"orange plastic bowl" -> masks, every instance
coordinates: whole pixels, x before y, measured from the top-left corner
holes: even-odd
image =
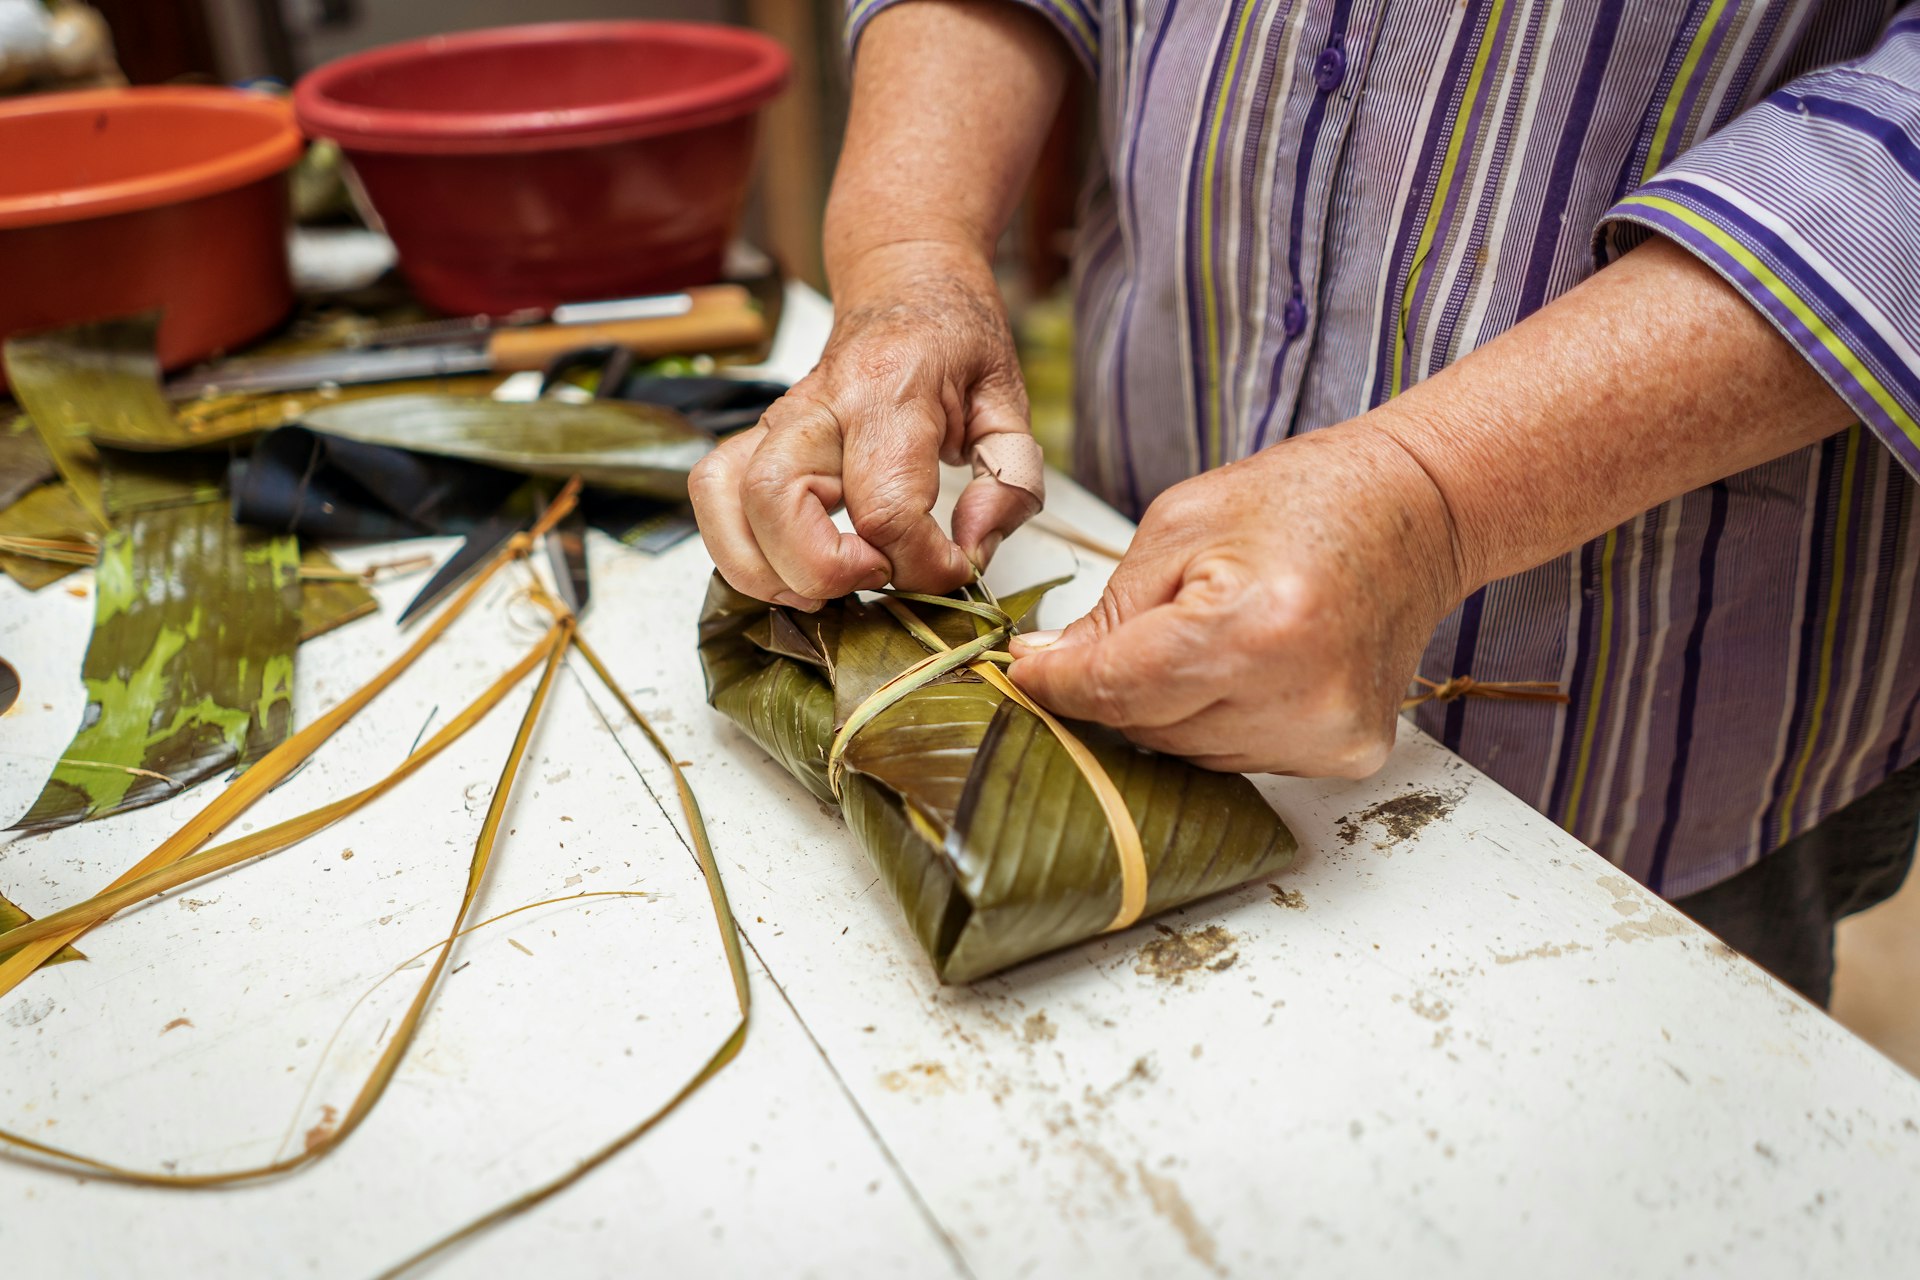
[[[279,322],[293,302],[286,248],[288,197],[284,173],[300,155],[301,138],[288,104],[262,95],[218,88],[155,87],[54,94],[0,103],[0,336],[160,308],[159,355],[164,366],[179,366],[252,338]]]

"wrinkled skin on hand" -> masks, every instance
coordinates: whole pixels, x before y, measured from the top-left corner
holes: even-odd
[[[1357,422],[1290,440],[1249,458],[1181,483],[1154,500],[1096,608],[1063,631],[1016,638],[1010,676],[1032,696],[1063,715],[1113,725],[1142,746],[1179,754],[1221,771],[1362,777],[1380,768],[1392,748],[1399,705],[1434,627],[1461,597],[1461,580],[1446,503],[1418,462],[1390,436]]]
[[[959,499],[950,536],[930,514],[940,485],[936,459],[959,465],[987,434],[1028,432],[1028,406],[1003,305],[985,261],[976,253],[916,242],[889,246],[863,260],[858,287],[842,300],[830,341],[817,367],[769,410],[759,425],[726,441],[697,466],[688,482],[702,534],[722,576],[738,591],[805,610],[852,591],[892,584],[902,589],[945,593],[963,584],[1031,510],[1025,495],[987,478],[977,479]],[[844,504],[855,532],[840,533],[830,515]]]

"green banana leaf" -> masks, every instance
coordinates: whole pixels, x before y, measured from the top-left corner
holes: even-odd
[[[312,430],[362,442],[473,461],[532,475],[563,479],[578,474],[588,486],[676,501],[687,498],[686,474],[712,447],[712,439],[670,410],[643,404],[605,400],[582,404],[554,400],[514,403],[476,397],[418,394],[345,401],[311,409],[300,421]]]
[[[0,425],[0,512],[4,510],[27,493],[58,476],[53,460],[25,415],[14,415],[10,421]]]
[[[97,445],[136,451],[179,448],[182,432],[163,394],[155,343],[159,314],[147,313],[11,338],[5,345],[6,368],[16,395],[59,458],[57,442],[83,438]]]
[[[103,504],[111,520],[136,511],[220,500],[229,459],[222,453],[138,453],[102,448],[99,452]]]
[[[216,773],[255,760],[287,736],[290,718],[294,648],[301,628],[297,541],[289,536],[265,536],[237,527],[219,501],[140,510],[122,518],[102,544],[95,582],[95,623],[81,672],[89,695],[83,724],[18,829],[44,830],[157,802]]]
[[[872,719],[843,750],[841,796],[835,797],[827,775],[829,746],[851,708],[929,653],[888,611],[849,597],[810,615],[770,606],[733,591],[716,574],[702,611],[699,644],[710,704],[732,720],[822,801],[837,805],[896,899],[941,981],[966,982],[1100,934],[1120,905],[1121,880],[1107,824],[1092,790],[1044,722],[969,671],[958,671],[906,694]],[[1283,870],[1294,856],[1295,839],[1247,780],[1134,747],[1106,729],[1072,725],[1118,787],[1139,830],[1148,868],[1147,915]],[[973,616],[939,606],[907,604],[916,617],[955,647],[980,633]],[[1031,593],[1001,601],[1009,617],[1031,608]]]
[[[173,407],[180,434],[180,448],[194,448],[250,438],[280,426],[299,423],[308,411],[330,404],[416,393],[436,393],[478,397],[487,395],[504,380],[500,374],[480,374],[368,384],[352,384],[265,393],[213,393],[179,403]]]
[[[0,958],[4,958],[8,952],[5,935],[7,931],[29,922],[34,918],[5,897],[0,894]],[[83,954],[70,945],[55,954],[47,963],[59,963],[86,958]]]

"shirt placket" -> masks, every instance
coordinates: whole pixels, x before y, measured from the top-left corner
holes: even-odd
[[[1285,264],[1285,300],[1279,309],[1278,349],[1267,391],[1268,409],[1260,421],[1251,447],[1258,449],[1288,435],[1321,311],[1322,253],[1340,159],[1356,111],[1384,2],[1336,0],[1323,6],[1329,16],[1317,39],[1296,51],[1302,69],[1293,77],[1294,93],[1309,96],[1294,170],[1274,175],[1285,184],[1285,219],[1274,250]]]

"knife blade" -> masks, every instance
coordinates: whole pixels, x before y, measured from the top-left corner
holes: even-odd
[[[478,332],[468,340],[440,345],[350,349],[289,357],[231,361],[173,379],[166,387],[170,398],[185,399],[210,393],[283,391],[311,388],[331,383],[344,385],[500,371],[539,370],[565,351],[588,346],[620,346],[643,358],[756,346],[766,338],[766,320],[744,288],[728,285],[702,289],[683,313],[630,319],[507,327]]]
[[[577,507],[558,522],[545,538],[547,553],[561,600],[577,618],[584,613],[591,597],[585,541],[586,521],[583,512]]]
[[[460,584],[512,537],[531,526],[534,520],[521,504],[510,502],[507,507],[478,524],[414,597],[397,618],[395,626],[402,627]]]

